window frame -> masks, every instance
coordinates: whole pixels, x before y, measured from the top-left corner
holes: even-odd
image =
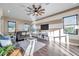
[[[74,14],[76,15],[72,15],[64,17],[63,16],[63,29],[66,29],[64,27],[67,26],[73,26],[71,25],[76,26],[78,26],[78,14]],[[76,24],[64,25],[64,18],[71,17],[73,16],[76,16]],[[75,29],[76,33],[67,33],[64,31],[62,31],[66,34],[72,34],[77,35],[78,33],[77,34],[78,30],[79,29]]]
[[[14,21],[8,21],[8,31],[9,33],[13,33],[16,32],[16,22]],[[9,29],[9,22],[15,23],[15,31],[14,32],[10,32]]]
[[[30,24],[24,23],[24,27],[26,25],[30,26],[28,25]],[[27,32],[28,30],[29,32],[29,27],[28,28]],[[26,31],[25,28],[24,31]]]

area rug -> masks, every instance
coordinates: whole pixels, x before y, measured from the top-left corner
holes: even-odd
[[[34,52],[38,51],[39,50],[45,46],[47,44],[45,44],[41,42],[37,41],[37,43],[35,45]]]
[[[25,52],[25,57],[28,52],[29,52],[30,48],[29,46],[29,49],[27,49],[29,45],[29,41],[25,40],[20,42],[19,41],[19,46],[22,47]],[[37,41],[35,44],[33,53],[40,50],[42,48],[47,44]]]

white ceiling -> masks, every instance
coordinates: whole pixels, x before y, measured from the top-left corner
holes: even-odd
[[[31,19],[33,18],[29,16],[26,14],[28,13],[23,10],[25,9],[24,6],[28,7],[26,6],[32,7],[30,6],[34,3],[0,3],[0,8],[3,8],[3,15],[6,16],[17,18],[27,20],[33,20]],[[44,9],[45,7],[45,14],[41,16],[37,16],[33,17],[34,18],[39,19],[53,14],[56,13],[60,12],[64,10],[69,9],[74,7],[79,6],[79,4],[77,3],[72,4],[74,3],[49,3],[51,4],[47,3],[49,4],[43,3],[41,4]],[[35,4],[38,5],[40,4]]]

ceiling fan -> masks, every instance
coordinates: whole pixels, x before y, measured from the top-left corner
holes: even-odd
[[[27,12],[27,15],[40,16],[44,14],[45,12],[44,13],[45,9],[43,9],[41,5],[40,4],[37,8],[36,5],[33,4],[32,7],[28,7],[24,10]]]

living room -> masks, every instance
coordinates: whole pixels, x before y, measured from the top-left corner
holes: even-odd
[[[76,4],[70,3],[39,3],[35,4],[31,3],[19,3],[21,4],[16,3],[10,4],[12,3],[0,3],[0,56],[78,56],[79,54],[78,55],[79,49],[79,33],[78,35],[79,30],[78,26],[79,10],[79,5],[77,2]],[[61,7],[62,5],[62,9]],[[53,48],[53,52],[52,50]]]

